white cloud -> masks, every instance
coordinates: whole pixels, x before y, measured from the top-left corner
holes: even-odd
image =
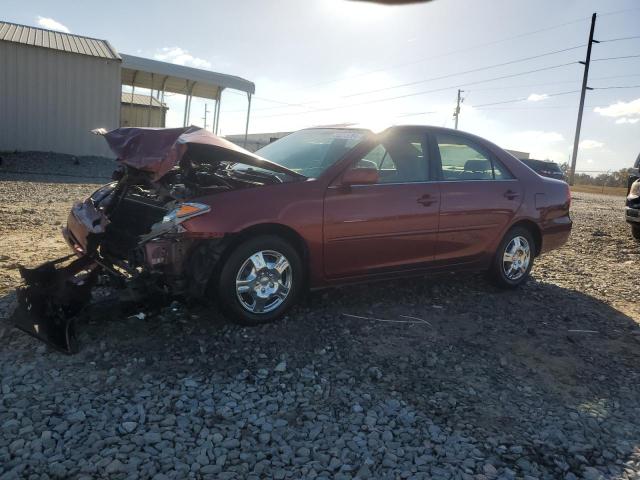
[[[204,59],[192,56],[188,51],[178,47],[164,47],[154,54],[155,59],[181,65],[205,69],[211,67],[211,63]]]
[[[42,27],[47,29],[54,30],[66,33],[70,33],[69,28],[57,21],[51,18],[39,16],[37,18],[37,24]]]
[[[639,122],[640,120],[640,118],[636,118],[620,117],[622,118],[618,118],[615,123],[618,124],[634,124]]]
[[[527,101],[537,102],[548,98],[548,94],[537,94],[533,93],[528,96]]]
[[[633,116],[640,115],[640,98],[629,102],[620,101],[614,104],[610,105],[606,107],[596,107],[593,111],[607,117],[616,117]]]
[[[599,141],[585,139],[585,140],[581,141],[579,145],[579,148],[584,150],[591,149],[602,148],[604,145],[604,143]]]

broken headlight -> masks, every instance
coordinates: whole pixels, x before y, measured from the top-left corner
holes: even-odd
[[[180,224],[185,221],[208,212],[211,210],[210,206],[204,204],[192,202],[186,202],[179,205],[163,217],[162,221],[156,223],[151,227],[151,231],[147,234],[140,237],[140,245],[160,236],[171,232],[178,233],[182,233],[186,230]]]
[[[211,209],[209,205],[192,202],[186,202],[179,205],[179,206],[163,217],[162,224],[165,225],[171,225],[176,226],[183,222],[196,216],[208,213]]]

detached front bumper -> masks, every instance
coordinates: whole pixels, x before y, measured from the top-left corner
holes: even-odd
[[[68,262],[74,255],[70,255],[43,264],[31,269],[21,267],[20,272],[25,284],[17,289],[18,306],[12,316],[12,323],[18,328],[57,349],[66,353],[75,353],[79,349],[75,331],[75,318],[90,301],[91,291],[100,269],[87,255]]]

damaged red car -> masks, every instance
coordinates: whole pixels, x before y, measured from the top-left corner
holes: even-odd
[[[33,269],[21,269],[26,285],[18,290],[17,326],[64,351],[77,350],[74,323],[90,300],[92,287],[106,277],[130,297],[214,300],[231,320],[251,326],[280,318],[307,289],[368,280],[452,270],[485,270],[499,286],[513,288],[526,281],[536,256],[565,244],[571,230],[569,186],[562,181],[541,177],[493,143],[467,133],[435,127],[398,126],[378,134],[362,129],[315,128],[298,131],[270,144],[253,154],[200,128],[170,129],[119,128],[103,135],[121,164],[112,182],[72,208],[63,234],[74,254]]]

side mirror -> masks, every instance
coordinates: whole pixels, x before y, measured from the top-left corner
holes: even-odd
[[[347,171],[342,177],[341,181],[342,185],[348,186],[355,185],[369,185],[378,183],[379,177],[378,170],[375,168],[354,168]]]

